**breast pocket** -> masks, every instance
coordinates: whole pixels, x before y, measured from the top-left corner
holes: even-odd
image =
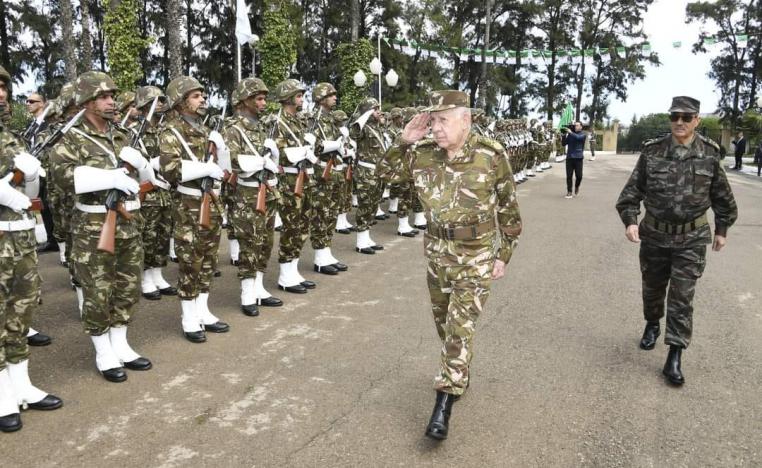
[[[674,168],[670,161],[654,161],[647,164],[647,190],[650,192],[669,192],[673,184],[673,180]]]
[[[705,162],[698,162],[694,164],[694,174],[693,189],[695,194],[705,194],[709,193],[714,174],[713,165]]]

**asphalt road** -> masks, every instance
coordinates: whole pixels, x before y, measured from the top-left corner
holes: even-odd
[[[52,346],[32,350],[31,373],[36,385],[65,399],[65,407],[50,413],[25,411],[23,431],[0,435],[0,458],[3,466],[109,466],[134,467],[227,466],[634,466],[762,466],[762,309],[759,305],[762,249],[762,182],[753,175],[729,174],[741,213],[724,252],[711,254],[696,294],[694,343],[684,354],[685,387],[670,388],[659,373],[668,349],[661,343],[648,353],[636,346],[643,326],[636,245],[628,243],[613,206],[636,158],[603,154],[594,162],[586,161],[581,197],[566,201],[561,164],[518,188],[525,229],[505,279],[497,282],[478,326],[471,391],[455,405],[449,440],[434,444],[422,435],[433,404],[432,378],[437,368],[439,348],[428,305],[421,240],[396,237],[396,220],[379,223],[372,236],[387,248],[375,257],[353,253],[354,237],[337,235],[334,252],[351,270],[335,278],[311,273],[312,250],[304,250],[302,275],[319,283],[318,289],[304,296],[288,295],[283,308],[264,309],[260,318],[246,318],[238,309],[239,291],[234,269],[225,262],[211,295],[213,310],[233,327],[229,334],[209,336],[207,344],[190,344],[181,337],[178,302],[171,298],[156,302],[143,301],[130,332],[132,346],[155,362],[153,371],[131,372],[125,384],[107,383],[95,370],[93,350],[78,321],[75,296],[54,253],[41,256],[45,299],[35,327],[55,337]],[[277,270],[274,258],[265,281],[273,293]]]

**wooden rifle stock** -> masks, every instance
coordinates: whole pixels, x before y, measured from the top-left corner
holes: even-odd
[[[204,192],[202,197],[201,204],[199,210],[199,226],[204,229],[210,229],[211,225],[211,207],[212,195],[208,192]]]
[[[334,159],[332,156],[328,161],[324,170],[322,174],[322,179],[327,182],[330,180],[331,172],[334,166]]]
[[[300,198],[303,196],[304,184],[306,176],[306,171],[301,167],[297,176],[294,192],[295,196]]]
[[[267,190],[268,186],[267,186],[266,182],[262,181],[258,189],[258,193],[257,197],[256,208],[255,206],[256,211],[262,215],[266,215],[266,202]]]
[[[44,207],[43,206],[42,200],[39,198],[34,198],[29,201],[31,201],[31,205],[29,209],[31,211],[42,211]]]
[[[114,254],[115,250],[116,219],[117,215],[116,210],[108,210],[101,231],[97,247],[98,250],[112,254]]]
[[[347,166],[347,170],[345,174],[345,181],[349,182],[352,181],[353,176],[352,173],[352,166],[351,161]]]
[[[139,192],[138,197],[141,202],[141,203],[145,201],[146,195],[146,194],[155,190],[155,186],[149,181],[145,181],[140,183],[140,188]]]

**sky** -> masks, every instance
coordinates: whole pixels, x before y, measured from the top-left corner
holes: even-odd
[[[687,95],[700,100],[702,113],[714,112],[717,108],[720,96],[712,80],[707,77],[714,52],[694,55],[691,51],[691,46],[697,39],[702,27],[695,23],[685,25],[685,10],[688,0],[656,0],[645,16],[644,29],[652,46],[652,50],[658,53],[662,66],[647,66],[645,79],[632,84],[629,89],[626,102],[613,100],[609,108],[609,115],[628,125],[634,114],[638,116],[667,111],[673,96]],[[682,41],[682,48],[673,48],[674,41]]]

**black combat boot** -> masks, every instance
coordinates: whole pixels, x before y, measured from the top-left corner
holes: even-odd
[[[14,413],[4,416],[0,417],[0,432],[13,432],[17,431],[22,428],[22,424],[20,416],[20,413]]]
[[[452,405],[456,400],[456,396],[445,392],[438,391],[433,412],[426,430],[426,436],[438,440],[443,440],[447,438],[448,432],[449,419],[451,414]]]
[[[675,385],[683,385],[685,380],[681,370],[681,353],[683,348],[675,345],[671,345],[663,370],[663,374],[669,382]]]
[[[660,325],[659,321],[648,321],[645,327],[640,344],[640,348],[644,350],[652,350],[656,343],[657,339],[660,335]]]

